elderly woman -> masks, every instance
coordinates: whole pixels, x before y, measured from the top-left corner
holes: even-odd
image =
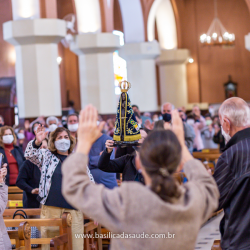
[[[12,248],[10,240],[7,232],[6,227],[4,223],[3,216],[4,211],[6,207],[8,199],[8,187],[5,183],[5,178],[7,173],[7,169],[6,168],[7,164],[4,164],[1,170],[0,171],[0,249],[7,250],[11,250]]]
[[[38,166],[41,171],[41,177],[39,187],[38,199],[42,205],[41,210],[41,218],[60,218],[63,212],[70,212],[72,216],[72,234],[73,250],[79,250],[83,249],[83,239],[76,239],[75,234],[83,233],[83,214],[70,205],[64,198],[61,191],[62,187],[62,173],[61,168],[62,164],[69,154],[71,154],[75,146],[75,139],[70,134],[69,130],[63,127],[58,128],[50,134],[50,136],[47,150],[40,149],[43,141],[49,132],[46,132],[44,127],[39,126],[36,133],[36,138],[28,144],[25,154],[25,156],[29,161]],[[50,228],[42,227],[41,232],[43,238],[59,235],[59,228],[50,227]],[[42,249],[49,249],[50,246],[44,245]]]
[[[49,132],[52,132],[56,130],[58,126],[59,120],[58,122],[58,118],[54,116],[51,116],[47,118],[46,123],[49,129]]]
[[[7,164],[7,168],[6,185],[11,186],[15,186],[16,184],[16,180],[18,176],[19,172],[19,169],[22,165],[25,160],[22,149],[18,146],[17,145],[17,138],[12,128],[8,126],[5,126],[1,128],[0,133],[0,153],[4,155],[3,162]]]
[[[69,203],[97,221],[111,231],[114,236],[111,240],[111,250],[147,249],[152,250],[165,249],[184,250],[194,250],[197,236],[201,226],[211,215],[213,211],[217,208],[219,195],[217,186],[213,178],[206,170],[200,161],[193,159],[185,144],[183,125],[177,110],[172,112],[173,131],[161,129],[151,132],[144,141],[136,158],[136,166],[142,173],[146,186],[134,181],[122,183],[121,187],[110,190],[101,185],[91,183],[88,178],[87,173],[88,154],[93,143],[99,135],[102,126],[97,127],[97,110],[89,104],[81,113],[78,132],[79,139],[76,153],[70,156],[63,164],[63,194]],[[174,180],[173,173],[183,168],[190,182],[181,186]]]

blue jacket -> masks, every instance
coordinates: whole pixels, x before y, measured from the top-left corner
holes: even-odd
[[[115,173],[108,173],[103,171],[98,168],[98,162],[100,157],[100,153],[106,149],[105,144],[106,140],[111,140],[113,139],[109,136],[105,134],[104,133],[101,137],[96,140],[91,149],[89,155],[89,167],[90,171],[93,176],[95,182],[97,183],[101,183],[106,187],[111,189],[117,186],[116,175]],[[114,160],[114,152],[113,152],[110,158]]]

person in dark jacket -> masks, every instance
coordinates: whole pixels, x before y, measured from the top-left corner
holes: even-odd
[[[41,172],[38,167],[30,161],[26,160],[21,167],[19,173],[16,183],[17,186],[24,191],[23,194],[23,207],[26,208],[39,208],[41,203],[37,200],[37,196],[39,191],[39,185],[41,174]],[[44,139],[40,148],[40,149],[45,151],[48,147],[48,140]]]
[[[217,183],[220,192],[219,207],[218,209],[224,209],[224,216],[220,224],[221,240],[221,246],[222,250],[243,250],[250,249],[250,218],[250,195],[249,197],[250,184],[250,110],[247,104],[243,99],[234,97],[226,100],[220,107],[219,114],[221,125],[221,131],[226,141],[226,145],[223,154],[221,155],[215,168],[214,178]]]
[[[135,165],[135,158],[137,153],[128,154],[115,159],[110,160],[110,158],[111,154],[112,154],[114,141],[110,140],[107,140],[105,146],[106,144],[106,148],[103,152],[98,162],[98,168],[101,170],[105,172],[118,173],[122,173],[122,180],[125,181],[138,181],[144,184],[144,179],[141,173],[138,172]],[[143,142],[147,135],[147,134],[144,130],[140,130],[142,138],[139,140],[139,144]]]
[[[0,133],[0,153],[2,153],[4,157],[2,162],[7,164],[7,166],[6,185],[11,186],[15,186],[16,184],[16,180],[18,176],[19,170],[25,160],[24,155],[22,150],[23,149],[18,146],[17,145],[17,138],[12,128],[8,126],[5,126],[1,128]]]

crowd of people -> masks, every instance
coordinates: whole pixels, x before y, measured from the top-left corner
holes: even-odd
[[[63,212],[70,212],[72,216],[72,241],[74,250],[83,249],[83,238],[76,238],[75,234],[83,234],[83,213],[100,223],[115,234],[139,234],[143,232],[149,235],[168,232],[175,236],[174,240],[145,238],[141,239],[112,239],[112,249],[165,249],[166,243],[169,249],[194,249],[196,238],[201,225],[207,220],[216,209],[224,209],[225,214],[220,229],[222,237],[221,246],[223,250],[235,249],[240,250],[250,249],[250,242],[248,235],[250,228],[250,222],[246,221],[250,212],[247,194],[250,183],[249,179],[250,157],[248,157],[250,145],[250,109],[246,102],[239,98],[231,98],[224,102],[215,116],[209,113],[202,115],[199,106],[195,105],[190,113],[183,108],[176,109],[172,103],[163,103],[160,113],[141,113],[137,105],[132,106],[141,136],[138,146],[122,147],[114,147],[113,135],[115,131],[115,119],[111,118],[104,122],[93,106],[89,105],[79,114],[71,112],[67,117],[58,118],[51,115],[45,120],[42,116],[33,121],[26,120],[23,127],[5,126],[3,117],[0,115],[0,150],[3,166],[0,172],[0,214],[2,214],[6,206],[8,190],[7,186],[17,186],[23,190],[23,208],[41,208],[41,218],[60,218]],[[223,152],[215,168],[214,177],[207,171],[202,162],[193,158],[191,154],[204,149],[219,149]],[[11,249],[10,241],[0,217],[0,242],[7,250]],[[59,234],[58,228],[44,227],[40,229],[42,238],[53,237]],[[175,181],[173,173],[184,171],[188,181],[182,186]],[[45,244],[42,249],[50,249]]]

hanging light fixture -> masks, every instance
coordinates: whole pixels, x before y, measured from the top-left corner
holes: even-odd
[[[224,45],[231,46],[235,44],[235,35],[232,33],[227,32],[227,31],[221,22],[218,17],[217,10],[217,0],[214,0],[214,8],[215,16],[206,34],[202,34],[200,37],[200,42],[204,45]]]

